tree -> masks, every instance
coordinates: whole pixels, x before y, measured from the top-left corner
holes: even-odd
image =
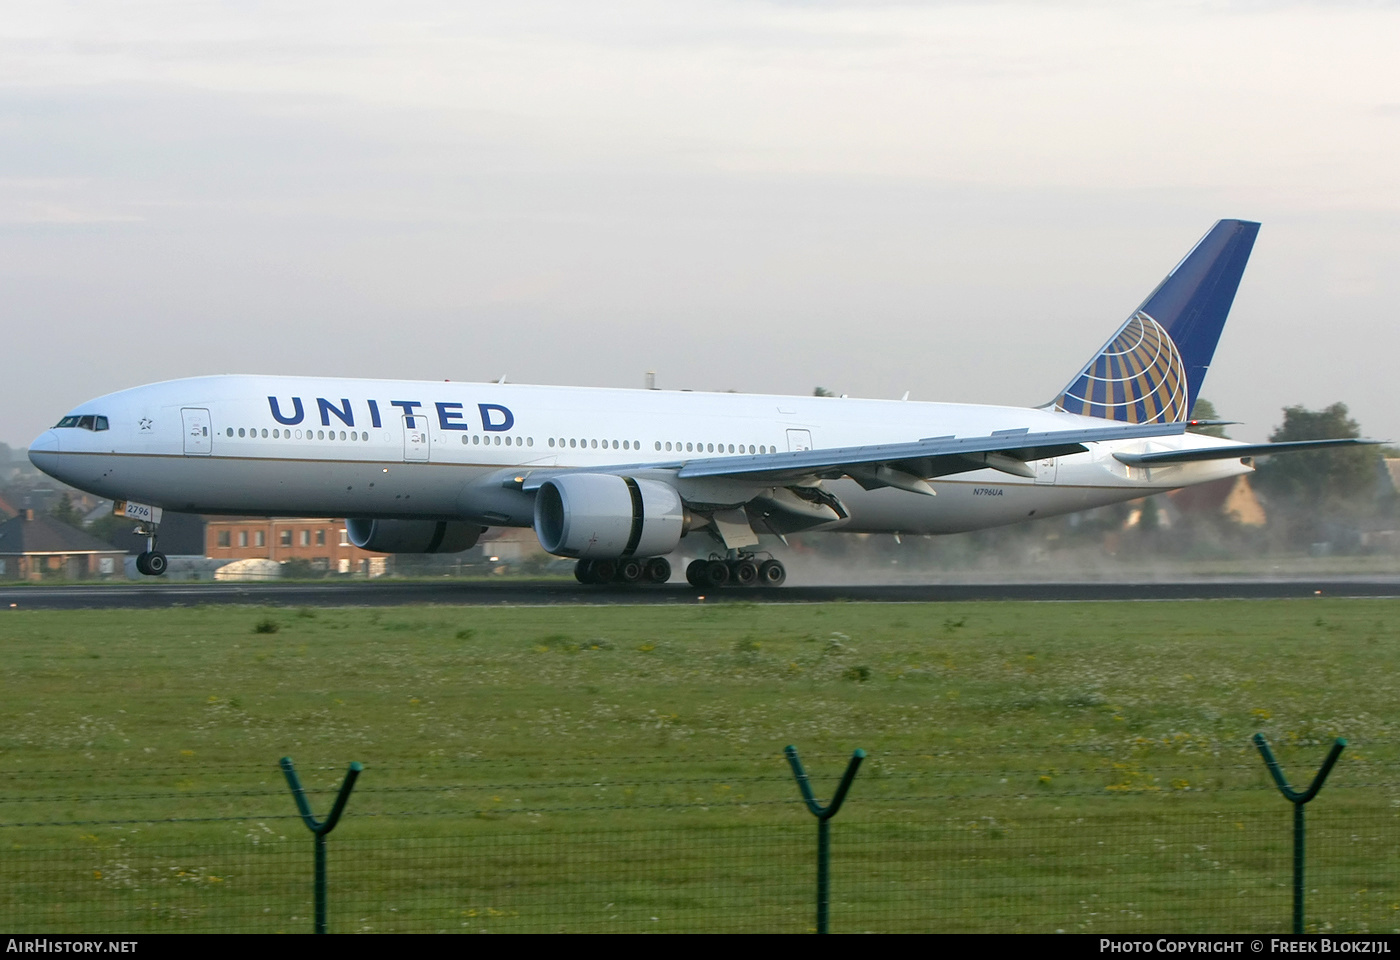
[[[60,522],[76,528],[81,528],[82,517],[74,507],[70,496],[65,492],[54,506],[48,512],[49,517]]]
[[[114,514],[107,514],[87,525],[87,532],[98,539],[125,549],[130,549],[134,543],[141,543],[131,536],[138,524],[130,518]]]
[[[832,397],[836,395],[833,392],[821,386],[816,386],[813,391],[813,396],[818,397]]]
[[[1190,420],[1203,420],[1207,421],[1219,419],[1216,409],[1208,399],[1198,398],[1193,407],[1190,414]],[[1193,426],[1187,428],[1187,432],[1219,438],[1226,438],[1226,433],[1223,426]]]
[[[1378,453],[1374,447],[1358,447],[1285,454],[1267,458],[1257,469],[1257,487],[1277,497],[1285,497],[1314,509],[1347,501],[1369,503],[1374,494],[1378,476]],[[1347,405],[1339,402],[1320,410],[1308,410],[1300,405],[1284,408],[1284,422],[1269,437],[1271,443],[1361,436],[1359,424],[1349,417]]]

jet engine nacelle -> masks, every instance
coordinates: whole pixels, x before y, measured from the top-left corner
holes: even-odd
[[[568,474],[546,480],[535,493],[534,528],[542,547],[551,554],[584,559],[608,559],[661,556],[674,550],[685,531],[686,511],[676,490],[663,482],[604,474]]]
[[[456,553],[472,548],[485,528],[475,524],[453,521],[384,520],[352,518],[346,520],[348,538],[354,546],[367,550],[385,553]]]

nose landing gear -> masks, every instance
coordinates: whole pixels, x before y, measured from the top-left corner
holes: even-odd
[[[147,550],[137,555],[135,563],[138,572],[146,576],[162,576],[168,571],[168,559],[165,554],[156,550],[157,530],[157,524],[151,523],[148,531],[139,527],[133,532],[147,537]]]

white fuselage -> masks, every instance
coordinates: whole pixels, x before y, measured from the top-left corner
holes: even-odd
[[[676,479],[676,468],[687,461],[791,450],[853,447],[945,436],[983,436],[999,430],[1055,431],[1101,425],[1103,421],[1042,409],[941,403],[467,383],[252,376],[214,376],[162,382],[115,393],[81,404],[69,416],[105,418],[105,431],[70,425],[45,432],[30,448],[31,460],[48,474],[91,493],[195,513],[464,520],[488,526],[530,526],[534,496],[517,479],[534,471],[604,471],[658,479],[672,484],[687,502],[742,504],[763,492],[764,482],[732,478]],[[868,491],[849,480],[824,481],[850,514],[824,528],[861,532],[952,533],[1074,511],[1248,472],[1252,467],[1236,458],[1146,468],[1126,466],[1112,456],[1232,442],[1194,436],[1091,443],[1086,452],[1034,463],[1034,479],[983,469],[935,479],[935,498],[891,488]]]

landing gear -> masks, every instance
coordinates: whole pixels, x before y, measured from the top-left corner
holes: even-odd
[[[157,524],[151,523],[148,530],[144,530],[138,527],[134,532],[138,534],[144,534],[147,538],[147,549],[136,556],[135,565],[138,572],[146,576],[162,576],[168,571],[168,560],[165,554],[156,550],[157,530]]]
[[[671,564],[664,557],[656,557],[647,560],[645,576],[648,582],[659,584],[666,583],[670,579],[672,572]]]
[[[593,585],[614,583],[631,584],[647,583],[660,584],[667,582],[670,578],[672,570],[670,563],[663,557],[647,558],[626,558],[617,561],[609,560],[579,560],[575,567],[575,577],[581,583]]]
[[[148,576],[159,576],[165,574],[168,568],[168,560],[165,554],[158,551],[145,551],[136,556],[135,565],[139,573]]]
[[[686,579],[696,589],[716,589],[726,586],[750,587],[755,586],[776,587],[782,585],[786,578],[785,568],[781,562],[771,558],[760,563],[751,555],[742,555],[728,559],[712,558],[693,560],[686,568]]]
[[[769,559],[761,564],[758,569],[758,578],[760,586],[771,587],[779,587],[786,581],[786,573],[784,565],[776,559]]]

